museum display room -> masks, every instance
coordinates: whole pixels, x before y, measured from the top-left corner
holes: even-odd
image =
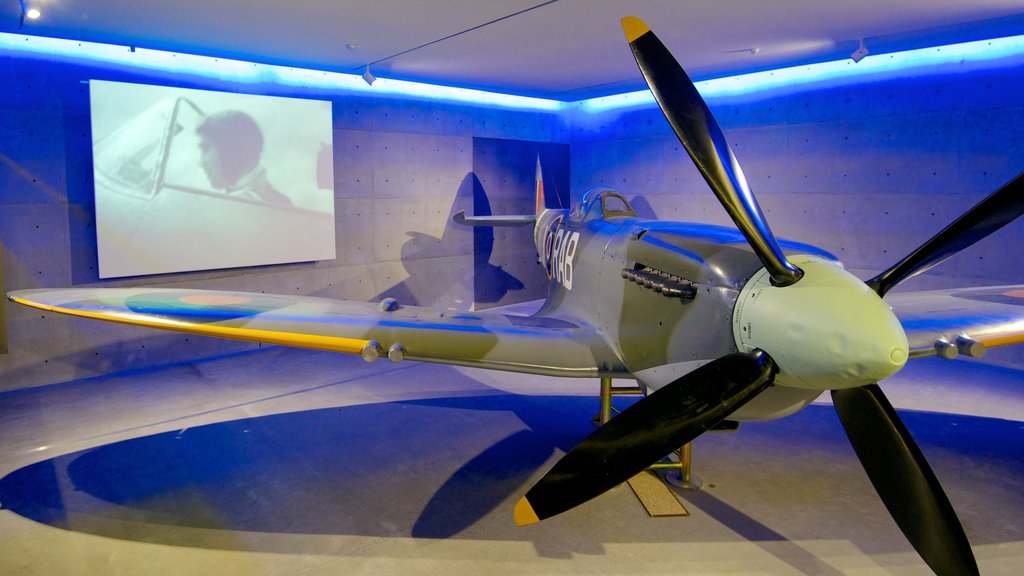
[[[199,4],[46,2],[4,3],[0,42],[0,290],[0,529],[2,574],[317,574],[350,573],[1017,574],[1024,555],[1024,272],[1019,262],[1024,206],[1024,7],[1015,2],[791,3],[769,6],[744,0],[704,5],[663,1],[436,2]]]

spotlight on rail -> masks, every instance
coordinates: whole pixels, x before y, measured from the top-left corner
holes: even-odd
[[[851,54],[851,59],[856,63],[860,62],[864,58],[869,54],[869,50],[865,47],[863,38],[860,41],[859,48]]]

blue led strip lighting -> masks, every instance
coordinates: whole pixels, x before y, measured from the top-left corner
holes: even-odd
[[[111,67],[185,73],[225,81],[255,84],[267,84],[362,93],[368,95],[388,95],[530,110],[559,111],[570,104],[562,101],[513,95],[470,89],[442,86],[416,82],[378,78],[371,87],[358,75],[255,63],[236,60],[137,48],[133,49],[126,46],[13,34],[0,33],[0,50],[20,53],[53,61],[79,63],[93,63]]]
[[[69,62],[91,62],[108,66],[192,74],[222,80],[256,84],[268,84],[362,93],[368,95],[387,95],[529,110],[559,111],[571,107],[587,112],[654,105],[653,96],[646,90],[573,102],[520,96],[470,89],[441,86],[416,82],[378,78],[371,87],[358,75],[255,63],[227,59],[143,49],[132,50],[124,46],[4,33],[0,33],[0,50],[31,55],[49,60]],[[776,69],[697,82],[698,89],[705,98],[727,97],[782,90],[808,89],[820,84],[834,85],[917,75],[929,75],[1005,65],[1007,59],[1016,58],[1024,60],[1024,35],[868,56],[858,63],[848,59]]]
[[[1019,59],[1024,64],[1024,36],[1009,37],[867,56],[858,63],[848,59],[797,66],[695,82],[696,87],[704,98],[739,96],[762,92],[807,90],[819,85],[835,86],[844,84],[973,70],[1004,65],[1008,59]],[[653,106],[655,101],[649,90],[632,92],[574,102],[584,111],[596,112],[610,109]]]

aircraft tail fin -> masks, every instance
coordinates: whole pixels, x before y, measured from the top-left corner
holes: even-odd
[[[539,153],[536,160],[535,182],[535,213],[531,215],[481,216],[466,216],[465,211],[461,211],[454,215],[453,219],[455,223],[470,226],[510,227],[532,225],[536,223],[540,214],[546,209],[543,180],[543,175]]]
[[[539,155],[538,153],[536,162],[535,179],[535,215],[539,215],[546,209],[545,200],[545,194],[542,168]]]

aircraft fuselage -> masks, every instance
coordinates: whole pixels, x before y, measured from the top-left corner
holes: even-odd
[[[646,220],[628,214],[607,217],[592,205],[599,199],[585,199],[583,205],[571,212],[564,210],[546,210],[539,218],[534,237],[542,264],[549,273],[548,299],[540,315],[586,321],[603,333],[634,377],[648,390],[654,390],[710,361],[738,349],[731,330],[734,307],[742,287],[763,266],[738,230],[721,226]],[[780,392],[764,395],[736,416],[741,419],[760,419],[776,417],[797,410],[819,394],[780,387]],[[786,253],[810,254],[837,261],[830,253],[809,245],[780,241]],[[619,196],[608,190],[599,194]]]

